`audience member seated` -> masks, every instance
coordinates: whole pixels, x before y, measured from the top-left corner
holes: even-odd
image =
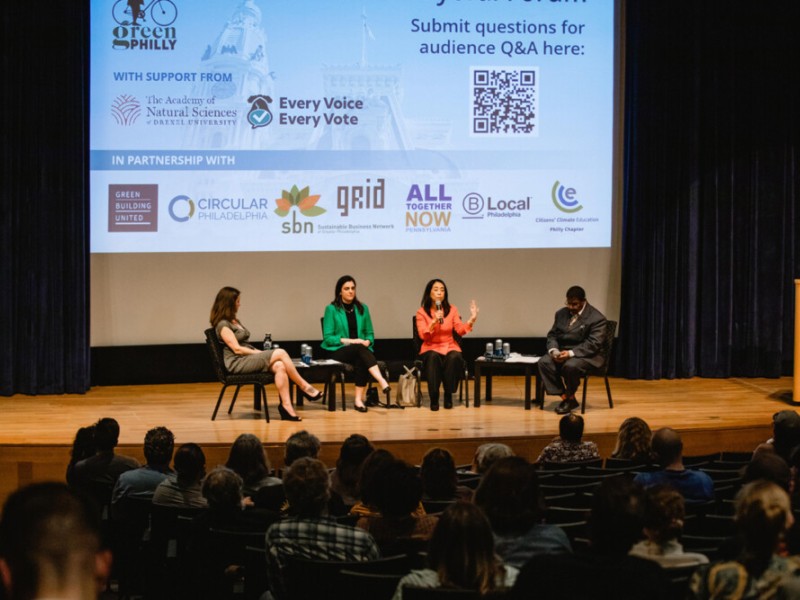
[[[670,428],[662,428],[655,432],[652,442],[653,451],[658,462],[662,469],[658,471],[638,473],[634,480],[647,488],[661,484],[670,485],[682,494],[687,503],[708,502],[714,500],[714,485],[710,476],[700,471],[689,470],[684,467],[682,458],[683,444],[680,435],[674,430]]]
[[[612,458],[628,460],[636,463],[645,464],[650,463],[653,458],[651,443],[652,435],[651,429],[643,419],[636,417],[629,417],[622,422],[619,428],[616,444],[611,456]]]
[[[642,534],[643,491],[640,486],[624,476],[605,479],[594,494],[589,523],[590,551],[574,554],[549,554],[536,556],[522,568],[510,597],[520,599],[545,598],[549,600],[598,599],[632,600],[637,599],[659,600],[669,598],[669,583],[664,572],[655,562],[627,554]]]
[[[792,474],[792,470],[787,462],[777,454],[773,452],[757,452],[746,466],[743,472],[742,479],[742,483],[748,483],[762,479],[770,481],[777,484],[788,493],[791,494],[794,488],[794,480]]]
[[[690,597],[696,600],[714,598],[739,599],[750,598],[797,598],[800,590],[800,556],[783,557],[776,554],[782,536],[793,520],[788,494],[775,483],[761,480],[747,484],[740,490],[736,500],[736,524],[744,545],[736,561],[716,562],[700,568],[694,575],[690,583]]]
[[[47,482],[29,485],[12,493],[6,501],[0,521],[0,573],[7,597],[16,600],[50,599],[79,600],[98,598],[105,585],[111,569],[111,553],[101,546],[100,521],[94,508],[63,484]]]
[[[665,569],[686,567],[708,563],[708,559],[704,554],[685,552],[679,541],[682,532],[685,515],[684,498],[673,488],[666,485],[657,485],[646,490],[644,501],[644,531],[646,539],[635,544],[629,553],[633,555],[652,560]]]
[[[502,458],[515,455],[513,451],[509,446],[499,443],[487,443],[479,446],[474,454],[472,463],[471,472],[480,475],[484,475],[496,461]]]
[[[316,459],[305,457],[294,461],[284,476],[284,486],[289,504],[289,517],[273,524],[267,531],[266,538],[268,553],[267,559],[270,585],[273,594],[278,599],[286,598],[284,584],[281,578],[287,556],[309,559],[341,561],[362,561],[378,559],[380,555],[377,544],[370,534],[360,529],[344,525],[325,515],[330,495],[330,484],[328,470],[322,462]]]
[[[89,486],[93,484],[107,486],[110,492],[120,475],[125,472],[140,467],[140,463],[134,458],[116,454],[115,449],[118,443],[120,428],[118,422],[112,418],[102,418],[95,425],[95,434],[94,439],[96,450],[95,454],[76,463],[73,470],[73,478],[74,484],[80,487]]]
[[[380,513],[377,508],[377,499],[381,487],[380,480],[384,466],[394,461],[394,457],[389,451],[382,449],[375,449],[364,461],[360,470],[358,486],[358,500],[350,511],[350,515],[367,516],[376,516]],[[418,514],[425,514],[423,510]]]
[[[774,452],[788,462],[790,461],[792,450],[800,445],[800,416],[796,411],[790,410],[783,410],[773,414],[773,437],[766,442],[758,446],[754,452],[754,456],[762,452]]]
[[[96,453],[96,448],[94,439],[95,433],[95,425],[79,428],[74,439],[71,452],[71,457],[66,470],[66,480],[69,485],[74,485],[74,470],[75,464],[83,460],[92,456]]]
[[[584,426],[584,419],[579,415],[571,413],[562,417],[559,422],[559,437],[555,438],[543,449],[536,462],[541,463],[563,463],[585,461],[600,458],[598,448],[595,442],[587,441],[582,441]]]
[[[245,433],[238,436],[231,447],[228,459],[225,466],[239,475],[243,481],[243,493],[245,497],[251,497],[261,488],[271,486],[278,486],[282,483],[280,479],[271,475],[272,471],[264,448],[260,439],[253,434]]]
[[[418,514],[422,496],[422,482],[413,467],[398,459],[394,460],[383,465],[377,476],[377,494],[375,498],[375,505],[379,514],[375,516],[364,516],[359,519],[357,526],[369,532],[374,538],[385,556],[422,550],[429,539],[438,520],[434,515]]]
[[[433,448],[424,455],[420,469],[420,475],[423,487],[423,500],[435,500],[444,501],[461,499],[469,501],[472,497],[472,490],[465,486],[458,485],[458,480],[455,463],[452,454],[444,448]]]
[[[205,456],[200,446],[194,443],[187,443],[180,446],[176,452],[174,459],[175,474],[170,474],[159,484],[154,493],[153,504],[163,506],[169,506],[181,508],[202,508],[207,506],[206,499],[202,496],[201,482],[205,473]]]
[[[331,485],[332,495],[330,509],[332,515],[346,515],[358,501],[359,496],[358,485],[360,470],[363,463],[375,449],[365,436],[358,434],[352,434],[342,444],[335,468],[331,474]]]
[[[207,502],[208,511],[197,518],[197,524],[203,527],[233,531],[266,531],[270,525],[279,519],[280,515],[276,512],[247,506],[243,494],[243,482],[240,476],[227,467],[217,467],[206,476],[202,484],[202,494]]]
[[[505,566],[495,554],[491,528],[484,514],[475,505],[465,502],[456,502],[445,510],[438,522],[431,538],[427,558],[428,568],[413,571],[401,579],[394,596],[394,600],[402,600],[403,588],[407,586],[472,590],[482,594],[513,586],[519,571],[513,566]]]
[[[483,478],[475,494],[475,504],[480,507],[487,516],[493,530],[496,551],[506,564],[519,569],[535,555],[566,553],[571,552],[571,545],[565,532],[559,526],[542,523],[545,507],[539,488],[536,467],[522,457],[512,456],[499,459]]]
[[[321,443],[318,437],[304,430],[300,430],[290,435],[285,442],[284,464],[287,468],[297,459],[303,457],[317,458],[321,447]]]
[[[151,499],[156,488],[167,476],[174,473],[169,465],[172,459],[174,447],[174,434],[165,427],[156,427],[147,432],[144,439],[144,452],[146,464],[142,467],[124,472],[118,478],[112,494],[112,503],[117,504],[122,498],[130,497]]]

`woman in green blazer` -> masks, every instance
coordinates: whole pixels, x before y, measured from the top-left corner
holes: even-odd
[[[356,298],[356,283],[353,277],[346,275],[339,278],[336,284],[334,300],[326,307],[323,319],[323,339],[321,347],[329,352],[332,359],[354,366],[355,392],[355,409],[360,412],[368,412],[363,402],[364,392],[370,373],[386,396],[387,404],[389,400],[390,387],[380,371],[373,353],[374,332],[368,307]]]

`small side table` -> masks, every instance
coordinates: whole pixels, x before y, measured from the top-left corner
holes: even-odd
[[[531,377],[535,375],[535,403],[542,404],[540,378],[538,368],[538,357],[530,356],[523,356],[518,359],[510,358],[504,361],[497,361],[487,360],[482,355],[474,361],[474,406],[479,408],[481,401],[481,383],[482,375],[485,375],[486,383],[486,402],[492,402],[492,374],[522,370],[525,378],[525,410],[531,410]]]

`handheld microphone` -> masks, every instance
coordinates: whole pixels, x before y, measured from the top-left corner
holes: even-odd
[[[437,311],[440,311],[442,306],[441,301],[437,300],[435,303]],[[441,317],[439,317],[438,321],[440,325],[441,324],[443,323],[443,318]]]

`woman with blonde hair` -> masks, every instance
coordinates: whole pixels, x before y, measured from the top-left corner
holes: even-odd
[[[800,585],[800,556],[779,556],[779,548],[785,532],[794,522],[789,496],[779,485],[765,480],[758,480],[744,486],[737,495],[735,503],[735,519],[742,547],[736,560],[716,562],[700,568],[691,578],[689,598],[697,599],[784,598],[796,598]]]
[[[649,426],[643,419],[636,417],[631,417],[624,420],[619,428],[616,445],[611,455],[612,458],[629,460],[644,463],[649,463],[652,459],[652,451],[651,446],[652,432]]]

